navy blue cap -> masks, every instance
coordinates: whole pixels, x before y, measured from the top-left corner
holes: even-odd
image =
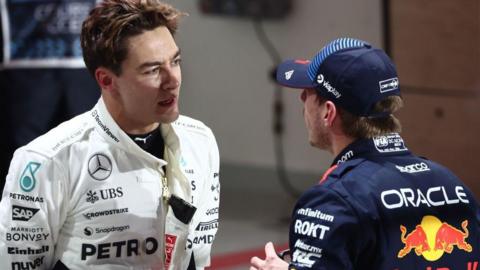
[[[381,117],[390,114],[390,112],[375,113],[373,110],[375,103],[389,96],[400,95],[399,82],[395,66],[383,50],[373,47],[365,41],[349,38],[340,38],[329,43],[311,60],[286,60],[277,67],[277,82],[286,87],[303,89],[308,88],[316,89],[319,95],[333,102],[344,109],[358,116]]]

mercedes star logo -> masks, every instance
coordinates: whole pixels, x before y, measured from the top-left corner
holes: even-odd
[[[110,159],[104,154],[99,153],[94,155],[89,159],[88,166],[88,171],[91,177],[97,180],[101,181],[106,179],[110,176],[112,169],[112,163]]]

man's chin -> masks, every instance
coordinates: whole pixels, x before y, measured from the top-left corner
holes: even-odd
[[[180,114],[177,112],[178,113],[174,113],[167,115],[163,115],[160,117],[159,122],[163,124],[169,124],[177,120],[178,119]]]
[[[323,141],[319,141],[309,140],[310,145],[313,147],[320,149],[320,150],[324,150],[328,151],[328,146],[329,146],[327,142]]]

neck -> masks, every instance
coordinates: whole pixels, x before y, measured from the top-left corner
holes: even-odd
[[[159,123],[155,122],[154,123],[146,124],[140,121],[138,121],[128,116],[128,115],[120,105],[116,102],[104,97],[103,99],[106,107],[108,111],[114,120],[117,124],[125,133],[133,135],[137,135],[149,133],[159,127]]]
[[[334,157],[338,156],[343,149],[344,149],[353,142],[355,141],[355,139],[350,137],[343,134],[339,135],[334,135],[334,137],[332,140],[331,148],[329,149],[331,153],[332,153]]]

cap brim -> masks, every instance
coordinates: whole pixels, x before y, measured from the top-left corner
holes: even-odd
[[[309,78],[307,71],[310,62],[305,60],[287,60],[278,65],[276,73],[276,79],[279,84],[286,87],[295,88],[313,88],[317,85]]]

